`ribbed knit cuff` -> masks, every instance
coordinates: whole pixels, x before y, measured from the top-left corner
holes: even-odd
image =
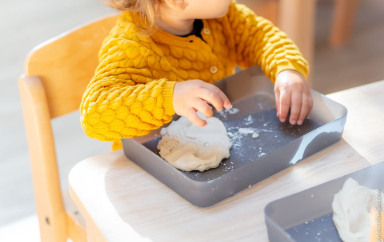
[[[298,72],[303,75],[306,80],[308,75],[309,70],[308,69],[303,67],[300,65],[295,65],[291,63],[288,64],[280,65],[277,67],[277,70],[273,81],[275,81],[279,73],[285,70],[294,70]]]
[[[173,95],[174,89],[176,82],[172,81],[165,81],[165,83],[162,88],[162,95],[164,99],[163,102],[163,106],[165,110],[166,114],[171,116],[176,113],[175,112],[173,105]]]
[[[119,150],[123,148],[122,145],[122,144],[121,140],[116,140],[118,141],[114,141],[112,144],[112,147],[111,147],[113,151]]]

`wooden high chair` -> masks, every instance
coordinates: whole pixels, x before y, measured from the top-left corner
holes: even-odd
[[[117,16],[112,16],[91,23],[52,39],[36,47],[28,56],[25,63],[25,74],[19,78],[19,87],[23,110],[29,149],[32,171],[37,212],[40,226],[41,240],[50,242],[65,241],[69,238],[73,241],[86,241],[85,225],[81,222],[83,217],[74,209],[66,211],[60,184],[59,174],[52,128],[51,119],[59,117],[74,111],[79,108],[83,93],[94,72],[98,63],[98,51],[104,38],[116,22]]]

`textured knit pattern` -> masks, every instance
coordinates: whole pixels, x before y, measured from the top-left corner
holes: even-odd
[[[195,36],[181,37],[173,35],[161,30],[157,30],[150,37],[141,35],[137,27],[134,23],[134,14],[129,12],[123,12],[116,25],[104,41],[99,54],[100,63],[84,95],[80,109],[82,126],[88,136],[105,141],[117,141],[123,138],[130,138],[144,135],[172,120],[172,116],[175,112],[173,108],[173,91],[175,83],[193,79],[198,79],[212,83],[233,74],[236,65],[245,68],[255,65],[260,65],[265,74],[273,81],[278,73],[284,70],[291,69],[298,71],[306,77],[308,72],[308,66],[297,48],[287,36],[268,21],[256,15],[245,6],[232,3],[227,14],[223,17],[218,19],[203,20],[204,26],[202,32],[203,40]]]

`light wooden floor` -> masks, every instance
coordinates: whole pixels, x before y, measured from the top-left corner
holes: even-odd
[[[0,82],[2,86],[0,90],[0,112],[1,118],[0,135],[1,139],[0,152],[1,157],[0,164],[0,226],[31,215],[35,212],[31,175],[20,104],[17,87],[17,77],[23,72],[23,61],[28,51],[41,42],[55,36],[84,22],[112,13],[114,11],[106,7],[98,0],[84,0],[80,1],[72,0],[63,1],[55,0],[22,0],[18,1],[2,0],[1,6],[2,12],[0,16],[0,31],[2,38],[0,38]],[[329,49],[326,40],[329,30],[332,6],[332,1],[322,0],[318,4],[317,11],[316,50],[315,65],[312,69],[315,84],[314,88],[323,93],[327,93],[375,81],[384,79],[384,0],[363,0],[357,17],[355,30],[350,42],[341,48],[337,49]],[[88,139],[83,133],[80,127],[78,112],[62,119],[55,120],[54,125],[58,147],[62,147],[58,152],[60,167],[62,174],[62,186],[66,188],[67,174],[73,164],[85,157],[110,150],[109,145]],[[71,135],[69,136],[67,127],[70,127]]]

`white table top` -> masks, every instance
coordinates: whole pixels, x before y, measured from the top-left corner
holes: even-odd
[[[348,110],[347,121],[344,130],[343,137],[352,147],[372,164],[375,164],[384,161],[384,80],[362,86],[349,89],[328,95],[328,97],[344,105]]]
[[[349,113],[342,140],[336,144],[261,182],[209,208],[200,208],[192,205],[125,157],[122,151],[113,152],[90,158],[79,163],[71,170],[69,177],[70,192],[71,196],[85,218],[87,223],[87,230],[101,241],[167,241],[268,241],[264,217],[264,208],[270,202],[352,172],[383,160],[384,132],[383,117],[383,110],[380,106],[378,100],[383,99],[384,81],[377,83],[329,95],[330,97],[347,106]],[[365,125],[360,124],[363,119],[370,122]],[[356,150],[360,152],[364,157],[358,154]],[[361,138],[366,138],[362,143]]]

